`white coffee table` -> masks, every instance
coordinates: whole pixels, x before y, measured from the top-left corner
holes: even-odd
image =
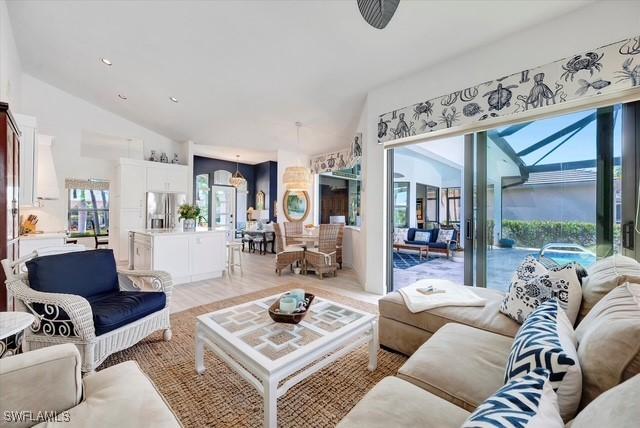
[[[199,316],[196,325],[195,364],[196,370],[200,375],[205,371],[204,360],[204,350],[206,346],[257,389],[264,399],[264,427],[273,428],[277,427],[277,399],[285,394],[293,386],[365,343],[369,343],[369,370],[373,371],[377,366],[378,337],[377,316],[326,299],[316,298],[303,321],[296,325],[276,323],[269,317],[268,308],[280,295],[268,297]]]

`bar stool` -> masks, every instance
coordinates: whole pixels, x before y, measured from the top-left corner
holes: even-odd
[[[240,268],[241,277],[243,275],[242,258],[242,252],[243,242],[231,241],[226,243],[227,251],[227,262],[226,271],[229,278],[231,278],[231,271],[235,270],[235,266]],[[237,260],[235,259],[237,255]]]

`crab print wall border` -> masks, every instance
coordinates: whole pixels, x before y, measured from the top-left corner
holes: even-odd
[[[523,71],[463,89],[435,98],[423,100],[415,104],[380,115],[377,122],[378,138],[379,143],[422,134],[475,122],[494,117],[516,115],[525,111],[542,108],[564,102],[611,93],[636,87],[640,91],[640,35],[560,60],[547,65]]]

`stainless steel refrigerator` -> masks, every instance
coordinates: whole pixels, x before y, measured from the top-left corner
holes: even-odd
[[[186,193],[157,192],[147,192],[146,217],[146,229],[174,229],[178,224],[178,207],[186,202]]]

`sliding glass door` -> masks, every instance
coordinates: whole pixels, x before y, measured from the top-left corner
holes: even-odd
[[[528,256],[550,259],[560,264],[575,261],[587,267],[600,258],[622,253],[640,260],[638,224],[638,199],[640,192],[640,102],[583,111],[489,130],[457,139],[459,143],[432,141],[396,149],[393,154],[394,218],[393,249],[389,249],[394,271],[389,289],[397,289],[424,278],[444,278],[472,285],[505,291],[517,266]],[[451,253],[430,251],[426,260],[397,244],[422,239],[425,235],[406,234],[406,227],[420,229],[420,220],[425,221],[424,231],[453,227],[457,232],[457,250]],[[439,181],[428,181],[422,177],[435,171]],[[419,174],[429,187],[413,184]],[[436,212],[436,221],[427,227],[430,212]],[[434,196],[440,201],[437,207],[429,208]]]

